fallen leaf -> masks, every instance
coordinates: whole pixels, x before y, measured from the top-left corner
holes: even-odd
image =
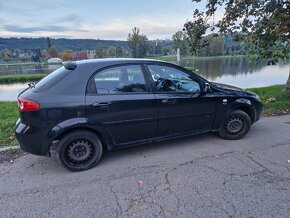
[[[271,98],[273,97],[269,98],[266,100],[266,104],[268,104],[276,101],[276,98]]]
[[[142,180],[138,180],[138,184],[141,185],[145,184],[144,183],[144,181]]]

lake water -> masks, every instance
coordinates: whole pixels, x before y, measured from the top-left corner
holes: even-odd
[[[229,84],[243,88],[260,87],[285,83],[289,75],[290,63],[279,64],[271,66],[266,66],[266,63],[262,63],[254,66],[249,63],[246,58],[242,57],[222,58],[214,58],[191,60],[187,60],[180,62],[181,66],[193,67],[198,69],[197,73],[210,81],[212,81]],[[6,66],[0,65],[0,75],[26,74],[41,73],[49,73],[61,66],[58,65],[41,65],[33,66],[29,65],[25,66]],[[19,83],[15,84],[5,85],[0,85],[0,101],[16,101],[17,96],[21,91],[27,87],[27,83],[24,84]]]

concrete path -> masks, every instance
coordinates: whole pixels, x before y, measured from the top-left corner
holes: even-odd
[[[290,152],[290,115],[277,117],[264,118],[254,125],[249,133],[244,139],[236,141],[229,141],[221,139],[214,134],[208,134],[177,140],[109,152],[105,153],[99,165],[88,171],[77,173],[73,173],[59,166],[55,159],[55,154],[50,158],[33,156],[28,154],[16,159],[13,163],[7,162],[0,165],[0,217],[145,217],[290,217]]]

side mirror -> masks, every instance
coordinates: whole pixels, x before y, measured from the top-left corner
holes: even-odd
[[[211,88],[210,84],[206,82],[204,85],[204,91],[205,93],[210,92],[211,92]]]

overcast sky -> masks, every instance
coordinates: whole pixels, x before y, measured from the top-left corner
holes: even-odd
[[[0,37],[44,37],[48,36],[56,38],[81,38],[104,39],[118,39],[125,40],[133,27],[136,26],[141,29],[141,33],[146,35],[150,39],[154,39],[158,38],[163,39],[171,38],[174,32],[182,30],[184,24],[187,20],[192,18],[192,13],[195,7],[191,0],[104,0],[43,0],[1,0],[0,5]]]

